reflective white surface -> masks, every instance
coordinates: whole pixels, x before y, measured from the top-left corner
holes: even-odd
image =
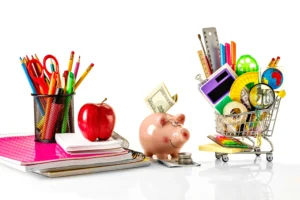
[[[259,199],[267,200],[280,199],[300,199],[300,165],[289,164],[285,164],[275,161],[270,163],[265,160],[265,155],[260,158],[251,160],[251,156],[246,160],[240,160],[234,159],[225,164],[220,160],[202,161],[200,167],[168,168],[156,162],[152,163],[149,167],[93,174],[51,179],[39,175],[20,172],[16,170],[0,165],[0,186],[1,190],[0,195],[0,199],[4,199],[8,197],[11,199],[71,199],[75,200],[88,199],[143,199],[147,200],[164,199],[220,199],[224,200]]]

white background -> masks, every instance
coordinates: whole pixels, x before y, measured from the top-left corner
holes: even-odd
[[[202,1],[113,1],[70,0],[32,1],[11,1],[0,2],[0,58],[1,70],[0,85],[1,89],[0,120],[0,133],[14,133],[33,132],[34,123],[31,90],[19,61],[19,57],[36,54],[41,58],[47,54],[56,56],[60,65],[60,71],[67,70],[70,52],[75,51],[74,64],[80,54],[81,62],[78,77],[90,63],[95,63],[94,67],[76,91],[75,102],[75,121],[77,121],[77,113],[83,104],[91,102],[98,103],[107,97],[107,103],[114,108],[116,115],[115,130],[129,140],[131,148],[142,151],[139,141],[139,126],[144,117],[152,113],[144,104],[144,99],[158,83],[164,81],[171,94],[177,93],[179,97],[177,104],[169,110],[170,114],[184,113],[186,117],[186,125],[192,136],[181,151],[193,152],[193,158],[200,162],[205,160],[214,161],[214,155],[198,151],[198,146],[210,142],[205,136],[214,133],[214,111],[198,91],[195,76],[199,73],[203,74],[197,52],[201,47],[197,34],[205,27],[217,27],[220,44],[234,40],[237,45],[237,58],[244,54],[251,54],[261,67],[267,65],[272,57],[281,56],[279,64],[285,68],[284,84],[287,94],[282,101],[274,134],[272,138],[275,146],[274,160],[287,164],[299,163],[297,154],[300,137],[297,124],[299,124],[299,50],[299,33],[298,20],[300,16],[296,1],[235,1],[231,0],[223,1],[218,0]]]

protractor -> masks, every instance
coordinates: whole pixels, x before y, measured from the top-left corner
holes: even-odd
[[[238,77],[233,83],[231,87],[229,95],[232,100],[235,101],[241,102],[241,95],[243,88],[250,84],[253,85],[257,84],[258,82],[258,72],[247,72]]]
[[[236,74],[239,76],[245,73],[250,72],[258,72],[259,67],[256,61],[252,56],[248,55],[241,55],[236,64]]]

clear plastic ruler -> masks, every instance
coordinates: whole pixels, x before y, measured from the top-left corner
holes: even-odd
[[[211,74],[211,72],[207,62],[204,54],[202,50],[199,50],[198,53],[199,58],[203,68],[203,70],[205,74],[206,78],[208,78]]]
[[[214,72],[221,67],[220,58],[220,47],[218,38],[217,31],[215,27],[210,27],[206,28],[203,28],[202,30],[204,38],[207,54],[209,60],[212,73]]]

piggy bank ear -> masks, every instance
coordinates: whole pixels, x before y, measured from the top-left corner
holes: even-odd
[[[156,124],[161,127],[168,121],[168,119],[165,115],[162,115],[158,116],[158,117],[156,121]]]
[[[183,114],[179,114],[175,116],[175,119],[182,124],[184,124],[185,120],[185,115]]]

